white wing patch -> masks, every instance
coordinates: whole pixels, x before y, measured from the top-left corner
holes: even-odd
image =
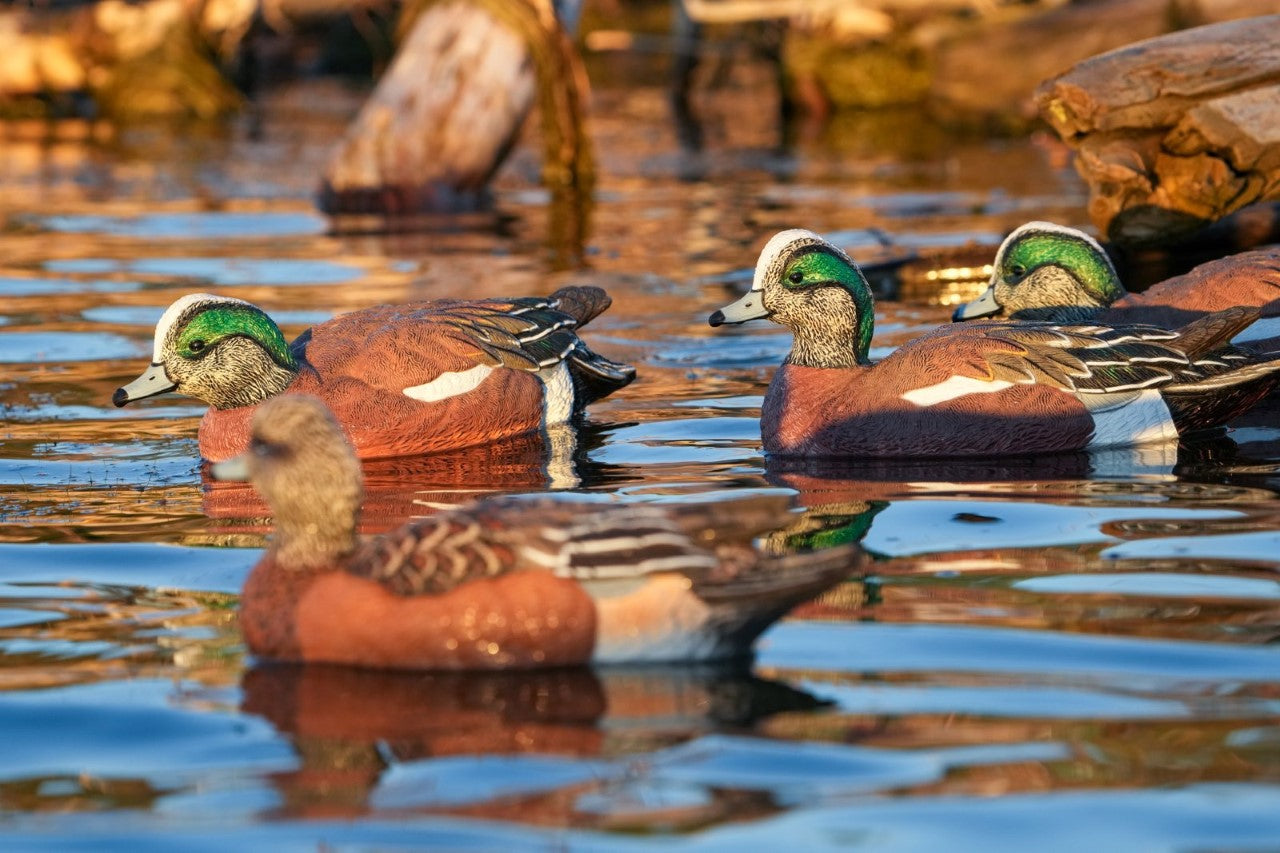
[[[164,312],[157,323],[154,335],[153,356],[152,363],[163,364],[163,348],[171,327],[191,306],[201,303],[227,303],[254,306],[245,300],[206,293],[195,293],[186,295],[173,302]]]
[[[1149,443],[1177,441],[1178,434],[1168,407],[1157,390],[1147,390],[1142,392],[1132,401],[1120,406],[1112,406],[1103,402],[1104,396],[1082,395],[1078,398],[1089,408],[1094,424],[1094,434],[1087,446],[1091,448],[1122,447]]]
[[[429,382],[403,389],[403,393],[408,397],[425,402],[435,402],[467,393],[477,388],[496,369],[488,365],[477,365],[467,370],[443,373]]]
[[[964,376],[954,375],[943,382],[905,392],[901,398],[922,408],[953,400],[970,394],[998,392],[1013,387],[1014,383],[1003,380],[985,380]]]

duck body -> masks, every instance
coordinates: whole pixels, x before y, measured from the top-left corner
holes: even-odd
[[[910,402],[913,392],[919,399],[922,389],[935,388],[944,396],[949,383],[956,387],[954,366],[944,366],[930,356],[933,333],[908,343],[884,361],[865,367],[825,368],[783,364],[774,375],[762,405],[761,428],[764,450],[777,456],[952,456],[1076,450],[1088,445],[1095,429],[1087,408],[1070,394],[1042,385],[1016,385],[990,394],[976,391],[925,405]],[[977,358],[966,362],[980,365],[984,336],[943,336],[948,347],[971,349]],[[978,390],[991,382],[977,377],[971,387]]]
[[[1239,306],[1258,308],[1261,318],[1232,341],[1259,350],[1280,349],[1280,247],[1254,250],[1207,262],[1182,275],[1165,280],[1137,293],[1127,293],[1099,314],[1099,320],[1109,323],[1143,323],[1168,328],[1174,328],[1209,313]]]
[[[271,319],[250,303],[198,293],[173,304],[157,327],[154,363],[140,378],[115,392],[117,405],[172,390],[193,395],[211,404],[198,429],[202,457],[217,462],[242,452],[247,447],[254,411],[262,401],[281,393],[310,394],[323,400],[335,413],[360,458],[378,458],[435,452],[485,443],[527,433],[570,420],[589,403],[631,382],[635,369],[598,356],[577,336],[577,329],[609,306],[609,298],[597,287],[569,287],[546,298],[438,302],[380,306],[343,315],[312,328],[287,346]]]
[[[281,564],[270,554],[254,568],[242,591],[239,621],[247,647],[258,657],[280,661],[333,663],[381,668],[464,669],[581,664],[592,659],[597,629],[596,609],[590,597],[573,581],[556,578],[543,571],[534,574],[514,570],[495,579],[478,578],[453,589],[430,595],[403,595],[378,580],[334,566],[325,570],[300,572]]]
[[[357,541],[353,531],[361,494],[359,465],[330,414],[315,398],[287,393],[264,403],[254,419],[249,453],[213,467],[215,478],[249,478],[272,506],[277,538],[244,584],[239,619],[248,649],[262,658],[391,668],[464,669],[714,659],[745,655],[757,635],[794,605],[850,574],[856,552],[853,546],[785,554],[766,553],[753,545],[755,535],[785,523],[785,500],[772,495],[722,504],[632,505],[548,498],[496,498],[424,518],[375,539]]]
[[[1009,233],[998,250],[989,287],[978,299],[959,307],[952,316],[955,321],[982,319],[1071,323],[1097,322],[1109,325],[1143,324],[1175,329],[1209,313],[1236,307],[1257,308],[1261,318],[1233,340],[1259,350],[1280,349],[1280,247],[1263,248],[1209,261],[1188,272],[1135,293],[1126,290],[1103,247],[1082,231],[1048,222],[1029,222]]]
[[[308,394],[324,400],[338,418],[360,458],[392,457],[464,447],[534,431],[549,423],[564,422],[576,409],[563,364],[553,367],[544,381],[535,371],[486,366],[487,356],[458,334],[438,305],[383,306],[338,317],[311,329],[290,346],[301,367],[296,378],[287,386],[286,393]],[[253,416],[259,404],[222,409],[210,408],[201,419],[199,434],[201,455],[212,462],[232,457],[247,448]],[[420,390],[412,397],[405,389],[438,389],[433,400]]]
[[[850,553],[824,553],[786,572],[781,561],[757,555],[745,542],[708,547],[696,539],[703,531],[684,530],[670,510],[558,500],[494,500],[428,518],[360,547],[345,560],[319,569],[300,571],[269,555],[253,569],[241,596],[240,624],[250,651],[263,658],[394,668],[468,669],[720,659],[744,654],[756,636],[794,604],[826,588],[850,571]],[[740,530],[740,522],[727,514],[713,523]]]
[[[1257,318],[1257,310],[1239,308],[1208,315],[1177,330],[1131,325],[984,322],[944,326],[908,343],[875,365],[868,360],[872,311],[870,290],[851,258],[812,232],[798,229],[777,234],[763,250],[751,292],[710,317],[712,325],[769,317],[793,330],[796,346],[772,380],[762,406],[761,427],[764,450],[777,456],[984,456],[1123,447],[1176,440],[1181,433],[1215,426],[1248,409],[1280,382],[1280,354],[1245,353],[1225,343]]]

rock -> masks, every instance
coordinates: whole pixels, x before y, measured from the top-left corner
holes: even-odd
[[[1045,83],[1036,92],[1039,113],[1078,154],[1075,166],[1090,187],[1089,216],[1108,239],[1123,245],[1168,245],[1248,205],[1280,198],[1280,14],[1204,26],[1148,40],[1086,60]]]

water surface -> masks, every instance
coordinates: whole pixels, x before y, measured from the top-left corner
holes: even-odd
[[[712,331],[704,318],[740,293],[757,250],[774,230],[801,225],[830,234],[861,259],[992,242],[1030,217],[1083,225],[1084,189],[1053,147],[1038,139],[984,140],[923,133],[908,153],[857,132],[819,134],[787,145],[753,94],[731,85],[708,95],[706,149],[683,149],[659,88],[596,89],[593,129],[600,172],[596,204],[575,229],[537,185],[538,139],[524,142],[496,180],[496,211],[399,225],[323,218],[310,203],[316,176],[341,128],[342,111],[306,111],[307,92],[271,103],[261,128],[131,134],[97,145],[67,126],[44,126],[0,140],[0,599],[0,838],[16,849],[440,848],[711,849],[780,846],[890,850],[1273,849],[1280,838],[1280,502],[1280,434],[1273,408],[1187,446],[1131,453],[782,469],[760,455],[759,401],[789,339],[767,323]],[[176,396],[114,410],[110,392],[146,366],[154,321],[177,296],[201,289],[257,301],[292,334],[332,315],[382,301],[546,293],[571,281],[606,286],[615,305],[588,329],[593,347],[640,368],[637,383],[592,409],[575,455],[554,470],[515,447],[370,466],[364,528],[372,531],[476,494],[563,489],[640,501],[712,500],[753,491],[795,495],[797,529],[856,530],[868,553],[854,577],[769,630],[752,665],[465,675],[372,672],[263,664],[247,658],[235,622],[235,595],[264,543],[264,510],[248,489],[208,484],[193,440],[202,405]],[[935,286],[878,301],[876,356],[945,319],[961,292]]]

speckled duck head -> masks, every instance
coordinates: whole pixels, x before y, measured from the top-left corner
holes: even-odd
[[[810,367],[837,368],[869,364],[868,354],[874,326],[874,307],[869,285],[855,262],[844,252],[810,230],[790,228],[773,236],[761,251],[749,293],[708,317],[711,326],[768,318],[792,331],[795,340],[786,363]]]
[[[256,306],[239,299],[200,293],[184,296],[169,306],[156,325],[152,363],[140,377],[116,390],[112,398],[115,406],[174,391],[203,401],[220,410],[256,404],[284,390],[295,377],[300,366],[275,322]]]
[[[1090,236],[1078,230],[1046,222],[1030,222],[1019,227],[1005,239],[997,253],[989,287],[978,299],[961,306],[953,313],[953,322],[986,318],[1072,323],[1087,322],[1100,310],[1126,294],[1114,267],[1101,245]]]
[[[270,506],[277,527],[272,549],[277,562],[289,569],[331,568],[356,547],[355,531],[363,489],[361,466],[332,413],[317,399],[303,394],[284,394],[268,400],[254,412],[249,449],[244,454],[211,466],[215,480],[249,481]]]

